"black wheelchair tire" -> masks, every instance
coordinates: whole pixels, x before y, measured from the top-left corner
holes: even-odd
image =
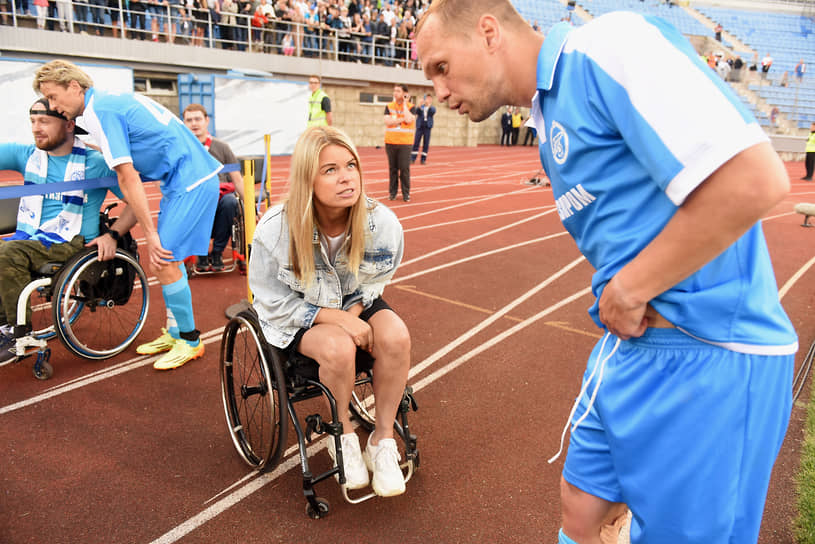
[[[117,249],[113,265],[127,268],[125,274],[133,273],[139,289],[133,288],[126,304],[119,305],[110,300],[102,304],[96,304],[94,310],[101,312],[100,316],[90,317],[91,309],[87,307],[81,299],[81,286],[80,281],[84,273],[97,263],[98,249],[92,248],[80,252],[67,261],[53,282],[52,316],[56,335],[67,349],[81,357],[93,360],[101,360],[110,358],[124,351],[136,338],[144,326],[149,308],[149,289],[147,276],[136,258],[128,252],[121,249]],[[126,322],[111,312],[124,307],[129,307],[127,311],[128,316],[135,315],[135,321],[131,325],[129,318]],[[91,318],[95,323],[90,326],[91,334],[85,333],[84,327],[92,323]],[[102,342],[103,338],[109,340],[103,345],[97,345],[96,341]]]
[[[275,349],[271,349],[265,342],[253,311],[249,309],[240,312],[227,323],[222,336],[220,360],[220,374],[224,411],[230,436],[239,455],[249,466],[260,471],[272,470],[279,463],[288,433],[287,392],[282,362]]]

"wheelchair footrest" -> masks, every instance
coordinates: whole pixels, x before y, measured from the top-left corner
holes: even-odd
[[[19,357],[23,357],[43,350],[47,348],[47,342],[42,339],[37,339],[30,335],[26,335],[21,337],[16,338],[15,345],[12,351]],[[46,350],[50,353],[50,350]]]

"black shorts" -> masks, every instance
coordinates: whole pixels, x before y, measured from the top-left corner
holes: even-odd
[[[282,350],[291,364],[297,366],[302,366],[319,365],[316,361],[298,352],[297,348],[303,336],[310,329],[301,327],[295,335],[289,345]],[[362,311],[359,318],[366,322],[376,313],[381,310],[393,310],[381,296],[373,301],[370,307]],[[370,353],[360,348],[357,348],[356,357],[356,368],[358,373],[364,370],[370,370],[373,366],[374,360]]]

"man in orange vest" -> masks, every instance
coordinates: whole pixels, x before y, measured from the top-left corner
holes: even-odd
[[[410,199],[410,169],[412,145],[414,140],[416,107],[409,101],[407,85],[397,83],[394,87],[393,96],[394,100],[386,106],[384,118],[385,128],[385,144],[389,165],[389,200],[395,200],[399,187],[400,180],[403,199],[407,203]]]

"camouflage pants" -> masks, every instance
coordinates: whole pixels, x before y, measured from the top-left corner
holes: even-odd
[[[0,309],[0,324],[16,324],[16,312],[18,298],[23,289],[32,280],[32,273],[37,271],[43,265],[48,262],[65,262],[72,256],[84,248],[84,238],[78,235],[72,239],[70,243],[52,244],[50,248],[46,248],[41,242],[34,240],[13,240],[0,242]],[[26,313],[26,323],[31,324],[31,309],[28,303]]]

